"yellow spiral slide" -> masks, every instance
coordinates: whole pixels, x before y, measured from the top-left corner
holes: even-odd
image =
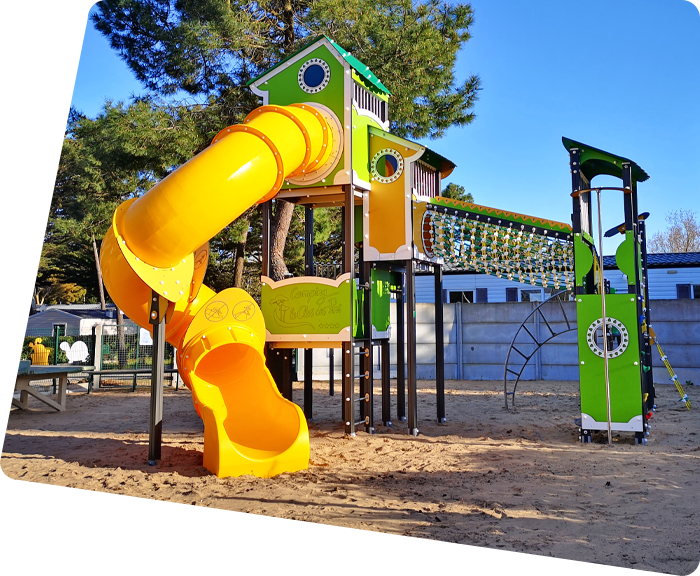
[[[104,282],[113,301],[136,323],[151,331],[149,316],[154,291],[167,306],[165,340],[176,347],[180,374],[193,395],[194,406],[204,422],[204,466],[219,477],[251,474],[262,477],[308,468],[310,435],[301,409],[281,396],[264,362],[265,323],[258,305],[245,291],[231,287],[217,294],[202,284],[208,258],[208,240],[252,205],[274,197],[285,178],[301,175],[333,161],[330,157],[334,135],[326,111],[306,105],[262,106],[251,113],[243,124],[223,129],[209,147],[191,159],[140,197],[124,201],[114,213],[112,226],[103,239],[100,258]]]

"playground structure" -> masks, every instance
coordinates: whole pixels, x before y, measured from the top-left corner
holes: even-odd
[[[154,383],[163,369],[158,359],[165,340],[177,347],[182,379],[192,391],[195,407],[205,423],[204,466],[219,476],[250,474],[269,476],[308,467],[309,452],[308,428],[302,410],[277,391],[290,398],[288,350],[301,346],[339,347],[344,351],[343,410],[347,433],[355,434],[354,361],[356,343],[365,342],[360,354],[366,383],[372,344],[380,340],[388,350],[389,293],[403,284],[399,276],[413,266],[411,178],[413,166],[420,157],[434,195],[441,180],[455,165],[419,145],[388,134],[388,91],[365,66],[324,36],[292,55],[252,83],[252,89],[263,97],[263,106],[253,111],[242,125],[222,129],[211,146],[172,173],[140,198],[127,200],[115,211],[112,227],[104,238],[100,257],[105,285],[116,304],[137,324],[152,331],[154,342]],[[269,279],[269,201],[279,193],[280,198],[314,206],[342,205],[345,217],[345,273],[335,280],[305,277],[275,283]],[[254,203],[264,204],[262,311],[246,292],[232,288],[217,294],[202,284],[208,258],[208,240]],[[151,395],[152,440],[149,459],[160,459],[162,390]],[[415,409],[415,356],[409,331],[409,424],[417,435]],[[353,243],[355,212],[359,208],[357,231],[362,230],[364,260],[356,283]],[[363,423],[371,429],[371,404],[362,382]],[[377,229],[370,239],[369,227]]]
[[[574,179],[574,226],[440,197],[441,181],[455,168],[453,163],[423,146],[389,133],[389,92],[364,64],[323,35],[248,83],[264,102],[239,125],[223,129],[207,148],[140,197],[128,200],[117,208],[100,254],[104,282],[113,300],[136,323],[152,332],[154,343],[154,383],[162,374],[162,348],[166,340],[177,348],[177,364],[204,424],[204,466],[219,476],[250,474],[267,477],[308,467],[309,439],[306,418],[312,418],[311,348],[340,349],[343,375],[341,409],[345,432],[352,437],[361,425],[369,434],[374,430],[372,357],[377,346],[382,358],[382,423],[391,425],[389,376],[390,300],[397,302],[397,418],[406,419],[410,435],[418,435],[416,362],[415,271],[431,269],[435,272],[435,318],[437,335],[442,333],[442,270],[471,270],[560,290],[575,290],[579,308],[583,439],[605,422],[601,410],[609,397],[615,429],[635,431],[641,439],[653,401],[648,340],[636,318],[644,316],[644,251],[636,205],[636,182],[646,175],[633,162],[569,141]],[[261,307],[243,290],[231,288],[217,294],[202,284],[208,258],[208,240],[255,203],[263,205]],[[620,266],[630,277],[630,295],[604,295],[596,283],[600,278],[590,222],[590,180],[607,160],[620,162],[625,188],[625,242],[618,251]],[[270,216],[273,197],[304,206],[306,218],[306,275],[274,282],[270,277]],[[342,273],[333,279],[313,275],[313,208],[342,207],[344,244]],[[306,349],[304,412],[292,401],[292,349]],[[150,460],[160,459],[162,388],[152,393]],[[437,421],[445,422],[443,339],[436,338]],[[624,344],[601,356],[597,351],[597,325],[623,332]],[[601,371],[610,364],[609,394]],[[599,311],[607,299],[611,318]]]
[[[636,443],[644,443],[654,406],[654,390],[649,329],[651,322],[649,308],[645,220],[639,216],[637,199],[637,184],[650,178],[645,171],[631,160],[564,138],[563,142],[570,155],[572,183],[575,272],[575,291],[579,348],[582,442],[591,441],[591,430],[607,430],[610,443],[612,431],[634,432]],[[622,194],[625,221],[617,229],[625,238],[616,251],[616,265],[627,277],[627,294],[613,294],[605,284],[602,257],[601,192]],[[613,176],[622,179],[622,187],[593,188],[590,181],[599,174]],[[598,217],[598,251],[594,239],[592,204],[594,193],[597,197]]]
[[[636,443],[645,443],[650,428],[648,421],[653,414],[655,397],[652,371],[651,344],[654,338],[648,305],[648,276],[645,221],[649,213],[638,214],[637,183],[648,180],[648,175],[633,161],[563,137],[563,143],[570,155],[573,206],[571,235],[566,240],[573,245],[564,249],[568,255],[573,251],[574,271],[574,293],[577,311],[581,412],[581,441],[591,442],[593,430],[607,430],[610,443],[613,431],[634,432]],[[627,276],[627,293],[615,294],[605,281],[602,257],[601,193],[623,193],[624,222],[605,233],[606,238],[621,233],[625,238],[616,251],[616,265]],[[542,316],[551,334],[543,343],[532,337],[537,348],[529,354],[523,354],[516,345],[517,332],[507,356],[504,378],[506,409],[509,395],[513,398],[523,367],[517,372],[509,368],[508,361],[513,350],[519,353],[526,364],[539,347],[562,332],[555,333],[544,318],[545,301],[530,314]],[[600,174],[622,178],[622,187],[592,187],[591,180]],[[594,238],[593,195],[597,197],[598,243]],[[512,392],[508,390],[508,373],[517,376]],[[572,329],[564,312],[568,332]],[[667,361],[659,348],[663,361]]]

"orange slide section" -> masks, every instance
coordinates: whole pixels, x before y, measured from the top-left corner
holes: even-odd
[[[286,177],[302,174],[308,167],[328,164],[334,135],[327,119],[329,112],[306,105],[262,106],[251,113],[243,124],[220,131],[212,145],[169,175],[141,197],[123,202],[115,212],[112,226],[102,242],[100,261],[105,285],[114,302],[139,326],[151,330],[149,316],[154,291],[164,307],[167,303],[165,339],[176,347],[180,375],[192,392],[195,408],[204,421],[204,466],[219,477],[252,474],[263,478],[308,467],[309,439],[306,421],[300,408],[282,397],[264,362],[265,324],[259,307],[245,291],[233,287],[217,294],[202,284],[208,258],[208,240],[254,204],[273,198]]]

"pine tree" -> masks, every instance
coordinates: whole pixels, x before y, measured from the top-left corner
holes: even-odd
[[[253,3],[233,0],[104,0],[98,4],[92,20],[146,88],[163,97],[180,99],[200,106],[199,129],[203,142],[208,141],[223,127],[240,122],[259,102],[246,86],[246,82],[269,68],[302,45],[304,41],[324,32],[368,65],[391,91],[391,129],[396,134],[415,138],[440,137],[448,127],[466,125],[474,119],[473,108],[479,88],[479,78],[474,74],[461,84],[455,82],[454,68],[458,51],[468,39],[473,16],[470,4],[405,0],[299,0],[265,0]],[[286,241],[291,227],[298,219],[291,204],[280,200],[275,203],[272,226],[272,270],[277,280],[293,265],[286,260],[290,249]],[[247,236],[244,232],[237,235],[236,260],[242,262]]]
[[[465,202],[473,203],[474,201],[473,195],[471,193],[467,193],[464,186],[449,182],[441,192],[441,196],[447,198],[454,199]]]

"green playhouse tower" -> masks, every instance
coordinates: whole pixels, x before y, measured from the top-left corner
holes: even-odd
[[[648,421],[654,407],[654,389],[651,362],[651,345],[644,217],[648,214],[639,215],[637,203],[637,184],[650,178],[645,171],[633,161],[563,137],[563,143],[570,155],[573,207],[572,215],[580,379],[582,442],[590,442],[592,431],[600,430],[633,432],[637,443],[644,443],[649,428]],[[617,267],[627,277],[627,293],[614,293],[605,281],[601,253],[602,233],[598,234],[593,228],[593,195],[597,195],[599,215],[601,193],[621,195],[624,212],[624,223],[606,233],[608,237],[620,233],[625,237],[615,254]],[[622,187],[592,187],[592,179],[601,174],[622,179]]]
[[[389,390],[390,299],[397,300],[397,417],[408,422],[409,433],[417,434],[415,306],[415,269],[422,266],[436,271],[436,294],[441,296],[441,261],[427,257],[414,244],[415,198],[439,196],[440,182],[456,165],[422,145],[389,133],[389,91],[368,67],[325,35],[318,36],[249,83],[250,89],[262,99],[262,110],[282,106],[309,107],[323,115],[331,135],[332,151],[325,164],[286,178],[275,198],[305,207],[305,275],[276,281],[270,277],[271,199],[263,203],[261,308],[266,324],[267,364],[283,396],[291,400],[293,350],[304,349],[304,411],[307,418],[312,418],[312,349],[328,348],[330,357],[340,350],[342,371],[342,416],[346,432],[352,436],[360,425],[368,432],[374,431],[372,371],[374,348],[379,348],[382,370],[382,423],[391,426]],[[314,208],[341,207],[343,219],[343,262],[328,275],[314,264],[313,215]],[[444,351],[442,338],[436,342],[436,382],[438,421],[444,421]],[[406,306],[406,370],[404,374],[404,301]],[[441,320],[442,300],[436,299],[436,315]]]

